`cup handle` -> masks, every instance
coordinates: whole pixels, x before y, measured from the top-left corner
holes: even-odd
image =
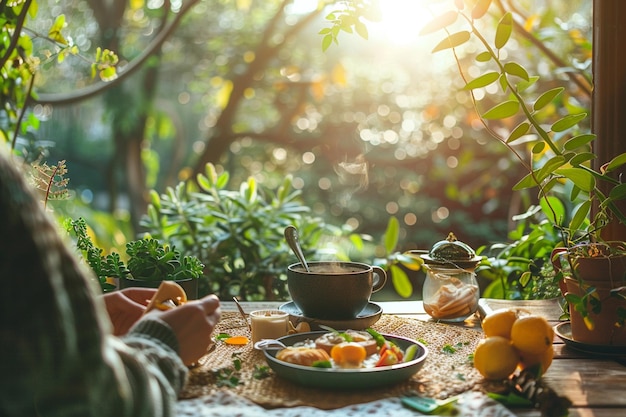
[[[372,293],[376,292],[383,288],[386,282],[387,278],[386,271],[381,268],[377,266],[372,266],[373,274],[373,278],[374,276],[373,282]]]

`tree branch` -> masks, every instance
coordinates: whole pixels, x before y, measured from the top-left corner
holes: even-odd
[[[28,104],[32,104],[37,103],[41,104],[64,105],[75,103],[97,95],[121,83],[141,68],[145,62],[172,34],[184,16],[199,0],[190,0],[182,6],[179,12],[174,19],[168,25],[164,27],[142,52],[139,56],[130,62],[123,72],[119,73],[117,78],[108,82],[98,82],[88,87],[69,93],[39,94],[38,99],[30,98]]]

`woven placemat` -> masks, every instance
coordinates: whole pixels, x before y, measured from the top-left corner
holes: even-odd
[[[269,377],[257,380],[254,376],[255,367],[267,365],[263,353],[253,349],[251,343],[244,346],[234,346],[218,341],[190,372],[187,383],[181,394],[181,399],[194,398],[213,393],[217,390],[229,390],[265,407],[288,407],[306,405],[324,409],[332,409],[354,404],[402,395],[411,391],[440,399],[472,390],[480,390],[481,376],[473,367],[469,357],[482,337],[482,332],[457,326],[418,320],[390,315],[382,315],[380,320],[372,326],[377,332],[407,337],[424,343],[429,348],[429,355],[420,371],[406,381],[389,387],[355,391],[347,390],[342,392],[299,386],[272,373]],[[215,330],[215,334],[244,335],[250,337],[247,325],[238,313],[224,312],[221,320]],[[234,387],[219,387],[215,371],[221,369],[233,369],[233,354],[241,360],[241,369],[237,372],[240,384]]]

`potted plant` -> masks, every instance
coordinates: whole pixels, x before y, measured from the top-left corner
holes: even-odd
[[[183,256],[175,247],[164,244],[156,239],[147,237],[126,243],[126,262],[122,261],[122,256],[116,252],[104,255],[102,249],[96,247],[87,232],[87,227],[84,219],[71,220],[68,229],[69,233],[76,238],[76,246],[81,252],[85,260],[97,276],[102,288],[105,292],[120,288],[136,286],[157,288],[162,280],[173,280],[183,287],[189,299],[194,299],[198,297],[198,278],[203,274],[204,266],[197,257],[190,255]]]
[[[588,281],[582,273],[581,266],[586,258],[594,258],[589,261],[613,262],[616,256],[623,254],[623,243],[613,247],[610,256],[594,249],[602,240],[602,229],[612,221],[626,225],[626,216],[618,204],[626,198],[626,185],[617,174],[626,165],[626,153],[619,154],[609,161],[593,161],[598,157],[593,151],[594,135],[579,125],[588,117],[578,103],[566,102],[564,86],[553,86],[542,92],[535,88],[540,77],[529,74],[528,70],[513,59],[507,59],[509,42],[515,30],[524,33],[526,40],[540,47],[544,46],[538,38],[527,32],[515,18],[516,10],[506,10],[505,3],[497,0],[455,0],[451,9],[440,14],[422,29],[422,35],[444,32],[444,36],[434,48],[433,52],[452,51],[465,85],[464,89],[470,92],[476,113],[486,132],[511,151],[514,156],[529,172],[514,186],[514,190],[537,190],[538,203],[549,222],[557,229],[561,236],[560,246],[566,251],[571,268],[558,272],[571,271],[569,284],[576,281],[580,288],[579,292],[563,287],[569,307],[575,339],[579,339],[576,329],[594,330],[605,317],[614,333],[625,331],[626,297],[623,278],[604,276],[607,282],[605,293],[597,282]],[[367,19],[365,7],[354,7],[334,12],[327,17],[332,26],[321,31],[323,49],[328,48],[342,31],[363,34],[361,18]],[[464,67],[458,48],[473,40],[477,41],[474,68],[480,72],[471,79],[465,74]],[[496,25],[493,41],[488,40],[478,23],[487,16],[493,3],[498,6],[500,17]],[[574,209],[570,215],[555,193],[562,190]],[[560,109],[555,120],[546,118],[547,110],[555,105]],[[614,343],[621,338],[614,337],[609,341],[603,338],[594,339],[592,343]],[[485,93],[481,99],[474,93],[479,90]],[[574,76],[569,81],[576,82],[580,77]],[[614,303],[618,305],[614,308],[607,308]],[[580,319],[582,326],[575,325]]]

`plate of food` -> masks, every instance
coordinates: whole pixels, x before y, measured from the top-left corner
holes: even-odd
[[[414,340],[398,336],[383,334],[368,329],[363,331],[352,330],[336,331],[319,331],[294,334],[282,337],[274,341],[267,341],[263,349],[268,365],[278,376],[304,386],[333,389],[363,389],[391,385],[408,379],[420,370],[428,355],[428,349],[422,344]]]

